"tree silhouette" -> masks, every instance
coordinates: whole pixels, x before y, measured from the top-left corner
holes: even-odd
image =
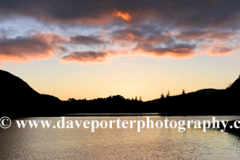
[[[75,102],[78,101],[74,98],[70,98],[69,97],[68,102]]]
[[[163,92],[162,95],[160,97],[161,99],[165,98]]]
[[[139,101],[143,102],[142,101],[142,99],[140,95]]]
[[[185,90],[183,88],[182,95],[185,95]]]
[[[169,90],[166,96],[167,98],[170,97],[170,93]]]

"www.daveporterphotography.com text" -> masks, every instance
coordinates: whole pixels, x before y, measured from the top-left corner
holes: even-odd
[[[66,120],[65,117],[61,117],[56,124],[52,124],[52,120],[13,120],[16,122],[18,129],[24,129],[28,127],[32,129],[42,128],[45,129],[90,129],[91,132],[97,132],[98,129],[111,129],[115,128],[120,129],[136,129],[137,132],[141,132],[144,129],[176,129],[180,132],[185,132],[187,128],[202,129],[202,132],[207,132],[207,129],[211,128],[214,129],[220,129],[221,125],[221,132],[224,132],[228,124],[229,120],[217,120],[213,116],[211,121],[209,120],[169,120],[167,117],[163,120],[153,120],[149,117],[146,117],[146,120],[122,120],[121,118],[117,118],[110,120],[93,120],[95,119],[89,120]],[[9,128],[11,124],[11,120],[7,117],[2,117],[0,120],[1,127],[5,129]],[[230,128],[240,128],[240,121],[236,120]]]

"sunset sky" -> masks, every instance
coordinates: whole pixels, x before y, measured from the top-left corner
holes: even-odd
[[[90,99],[120,94],[126,98],[141,96],[144,101],[159,98],[161,94],[170,91],[170,95],[180,94],[184,88],[187,93],[200,89],[209,88],[224,89],[237,78],[240,72],[240,0],[234,0],[132,0],[23,0],[0,0],[0,64],[1,68],[23,79],[34,89],[40,93],[53,95],[63,100],[70,98],[83,99]]]

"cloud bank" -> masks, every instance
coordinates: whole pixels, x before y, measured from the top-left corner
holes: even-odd
[[[147,0],[130,1],[126,0],[93,0],[85,1],[71,0],[67,1],[61,0],[40,0],[30,1],[0,0],[0,20],[2,24],[6,23],[11,18],[17,19],[26,18],[32,21],[36,21],[50,29],[46,32],[42,32],[40,27],[29,33],[20,33],[11,38],[11,32],[4,27],[0,27],[0,61],[9,60],[29,61],[30,60],[46,58],[56,55],[62,60],[71,62],[75,61],[83,63],[95,62],[99,63],[104,62],[111,57],[126,56],[128,55],[160,57],[167,56],[180,58],[195,56],[199,54],[220,55],[225,55],[234,54],[239,48],[240,2],[236,0],[200,0],[196,1],[188,0]],[[52,28],[52,26],[64,26],[68,29],[57,30]],[[19,23],[14,26],[16,30],[20,27],[26,27]],[[77,31],[72,31],[76,26],[81,28]]]

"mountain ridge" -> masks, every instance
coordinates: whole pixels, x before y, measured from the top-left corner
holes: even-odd
[[[52,95],[42,94],[39,93],[33,89],[24,81],[20,78],[6,71],[0,70],[0,87],[2,88],[0,93],[1,115],[20,116],[60,116],[72,113],[148,113],[170,114],[175,115],[232,115],[236,115],[235,107],[239,100],[240,94],[240,77],[234,81],[232,85],[226,89],[217,89],[209,88],[201,89],[195,92],[185,93],[178,95],[152,100],[154,103],[150,101],[144,102],[134,99],[125,99],[122,95],[111,96],[104,98],[99,98],[91,100],[81,99],[77,100],[70,97],[68,101],[62,101]],[[224,110],[219,108],[223,105],[228,107]]]

